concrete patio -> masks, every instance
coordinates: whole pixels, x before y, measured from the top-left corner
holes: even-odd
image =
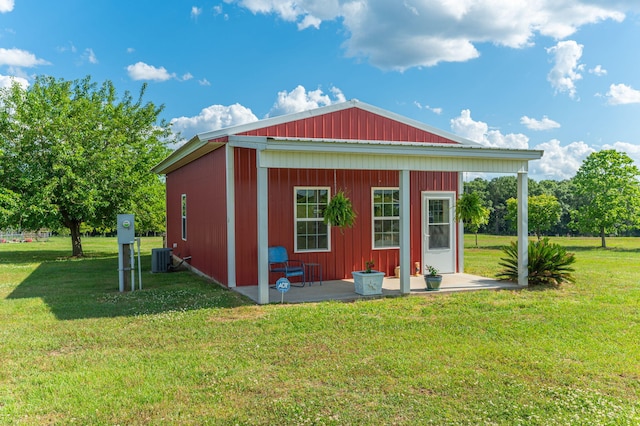
[[[400,296],[400,279],[395,277],[384,278],[382,295],[368,296],[362,296],[355,293],[353,279],[330,281],[308,283],[303,287],[295,287],[298,283],[294,283],[288,292],[284,293],[284,302],[291,303],[317,302],[331,300],[350,301],[391,296]],[[444,274],[440,290],[427,292],[423,276],[411,276],[410,281],[411,295],[420,295],[424,296],[445,293],[485,290],[517,289],[523,288],[514,283],[503,281],[462,273],[463,274]],[[258,302],[258,285],[253,286],[238,286],[231,289],[246,296],[254,301]],[[274,288],[269,288],[269,303],[280,303],[282,299],[282,294]]]

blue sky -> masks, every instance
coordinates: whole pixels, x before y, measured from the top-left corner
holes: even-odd
[[[0,0],[0,86],[7,86],[12,79],[28,86],[37,74],[70,80],[91,76],[96,83],[111,79],[121,95],[127,90],[136,95],[144,82],[148,83],[145,100],[164,105],[163,118],[171,121],[187,140],[197,133],[351,99],[359,100],[491,146],[546,150],[543,159],[531,164],[531,176],[537,179],[562,179],[571,177],[589,153],[610,147],[626,152],[640,164],[640,0],[258,0],[134,1],[102,0],[86,1]]]

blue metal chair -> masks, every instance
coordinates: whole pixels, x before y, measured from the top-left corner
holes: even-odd
[[[286,248],[282,246],[268,247],[268,254],[269,272],[278,273],[283,274],[286,278],[298,276],[302,278],[302,285],[297,287],[304,287],[306,283],[305,266],[303,262],[299,260],[289,259]]]

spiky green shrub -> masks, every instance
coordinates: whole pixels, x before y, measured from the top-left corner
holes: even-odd
[[[545,238],[539,241],[529,243],[528,248],[528,282],[529,286],[543,285],[558,286],[564,282],[573,282],[574,278],[572,274],[575,270],[571,266],[575,261],[575,257],[574,253],[568,253],[565,248],[557,244],[549,242],[549,238]],[[498,274],[499,278],[516,281],[518,280],[518,248],[516,242],[511,242],[510,246],[504,247],[503,250],[506,256],[498,264],[506,268]]]

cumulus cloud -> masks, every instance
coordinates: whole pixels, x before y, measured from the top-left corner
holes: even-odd
[[[624,84],[612,84],[609,89],[606,95],[608,99],[608,103],[611,105],[616,105],[627,104],[640,103],[640,90],[636,90],[629,86]]]
[[[26,89],[29,85],[29,81],[24,78],[15,76],[10,76],[0,75],[0,88],[6,88],[10,87],[14,83],[16,83]]]
[[[148,64],[141,62],[137,62],[136,64],[130,65],[126,68],[129,75],[133,80],[141,80],[164,81],[177,77],[174,73],[171,74],[163,67],[158,68]]]
[[[603,68],[602,67],[601,65],[597,65],[597,66],[593,68],[588,70],[588,72],[597,76],[603,76],[607,74],[607,70]]]
[[[533,130],[539,131],[552,129],[561,127],[559,123],[555,121],[550,119],[546,115],[540,120],[535,119],[527,116],[523,116],[520,120],[521,124],[525,125],[528,129]]]
[[[196,7],[197,6],[192,6],[191,11],[191,17],[195,19],[202,13],[202,8]]]
[[[336,21],[342,24],[348,37],[344,45],[347,56],[367,59],[377,67],[402,71],[411,67],[432,66],[442,62],[454,62],[467,61],[481,55],[476,47],[484,42],[512,48],[521,48],[530,46],[536,34],[562,39],[574,34],[581,26],[606,20],[623,21],[628,10],[638,10],[638,5],[630,0],[612,2],[607,0],[567,0],[560,5],[554,0],[523,1],[505,0],[443,0],[421,1],[410,0],[400,1],[378,0],[296,0],[224,0],[228,3],[236,3],[254,13],[273,14],[288,22],[295,22],[300,30],[311,27],[319,28],[324,21]]]
[[[530,162],[530,175],[538,179],[551,179],[562,180],[572,178],[588,155],[596,151],[582,141],[573,142],[565,146],[561,146],[560,141],[556,139],[551,140],[540,144],[533,149],[545,151],[543,157],[539,160]]]
[[[50,63],[42,59],[37,58],[34,54],[24,50],[14,48],[10,49],[0,48],[0,66],[6,65],[10,66],[30,68],[31,67],[35,67],[39,65],[49,65]]]
[[[346,101],[345,97],[341,90],[335,87],[330,88],[331,94],[326,94],[320,89],[307,91],[303,86],[299,85],[290,92],[284,91],[279,92],[276,101],[267,116],[271,117],[303,111]]]
[[[5,13],[10,12],[13,10],[14,6],[14,0],[0,0],[0,13]]]
[[[558,42],[554,47],[546,49],[548,53],[553,55],[554,65],[547,78],[556,92],[564,93],[568,93],[571,98],[575,98],[576,90],[575,82],[581,79],[584,65],[579,63],[582,54],[583,46],[572,40]]]
[[[487,123],[480,121],[476,121],[472,119],[470,110],[466,109],[461,111],[460,115],[450,121],[452,131],[458,135],[489,147],[527,149],[529,139],[526,135],[518,133],[502,134],[499,130],[491,129]]]
[[[171,119],[172,128],[175,133],[180,133],[189,138],[195,134],[204,132],[217,130],[223,128],[257,121],[258,119],[250,109],[236,103],[230,106],[216,105],[212,105],[206,108],[202,109],[198,115],[193,117],[182,117]]]

